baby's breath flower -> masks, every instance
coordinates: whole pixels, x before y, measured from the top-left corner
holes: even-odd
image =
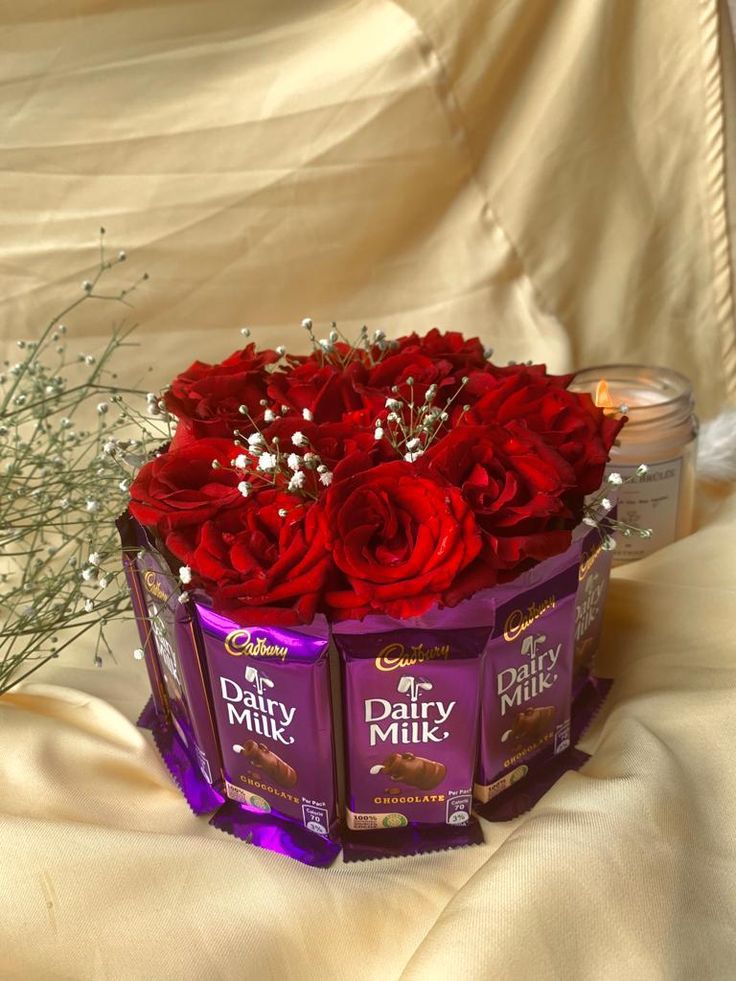
[[[296,471],[300,470],[302,463],[302,459],[297,453],[291,452],[287,457],[287,465],[291,471]]]
[[[89,513],[96,513],[99,509],[99,505],[97,501],[93,499],[88,499],[85,504],[85,510]]]
[[[646,475],[648,472],[649,468],[646,464],[642,464],[636,468],[636,475],[640,477]]]
[[[91,599],[87,599],[84,603],[84,609],[86,613],[92,613],[94,610],[94,604]]]
[[[257,433],[250,434],[247,438],[248,445],[253,448],[254,447],[265,444],[265,440],[263,436],[260,432],[255,432]]]
[[[301,325],[304,329],[308,330],[312,330],[313,323],[311,318],[307,317],[302,320]]]
[[[286,517],[288,513],[286,509],[282,508],[278,510],[278,513],[279,517],[284,518]]]
[[[388,397],[385,401],[385,407],[392,411],[398,411],[401,407],[401,402],[394,398]]]
[[[98,414],[102,415],[106,414],[109,410],[109,404],[103,401],[97,404],[96,410]]]
[[[275,455],[268,452],[262,452],[259,457],[257,466],[258,470],[266,472],[275,470],[277,465],[277,458]]]
[[[276,418],[275,413],[270,409],[266,409],[264,412],[264,421],[268,423],[274,422]]]
[[[610,511],[613,507],[613,503],[607,498],[603,498],[600,503],[601,508],[606,511]]]
[[[617,486],[623,484],[623,479],[620,474],[616,472],[611,472],[608,477],[608,482],[613,485]]]
[[[247,481],[242,481],[238,483],[237,488],[240,494],[245,498],[249,497],[250,489],[250,485]]]
[[[134,659],[139,660],[143,660],[145,656],[145,651],[141,648],[137,648],[133,650],[133,655]]]
[[[416,461],[422,454],[423,450],[420,449],[412,452],[408,452],[404,454],[404,460],[407,462],[412,463]]]
[[[302,409],[302,415],[305,421],[313,421],[313,413],[307,408]]]
[[[302,488],[305,481],[305,473],[302,471],[295,471],[293,474],[288,483],[288,490],[293,492]]]
[[[299,447],[303,446],[306,442],[306,438],[301,431],[296,431],[291,438],[293,445]]]
[[[281,357],[285,356],[286,350],[285,346],[281,345],[280,345],[275,348],[276,353]]]
[[[319,479],[321,484],[327,487],[331,485],[333,478],[333,474],[328,470],[323,471],[325,472],[320,473]]]
[[[92,552],[89,556],[87,560],[88,564],[92,566],[98,566],[101,561],[101,555],[97,552]]]
[[[178,597],[178,603],[183,604],[187,602],[190,594],[186,591],[182,591]]]
[[[585,515],[581,521],[586,525],[592,527],[597,527],[597,523],[595,519],[588,515]]]
[[[180,566],[178,573],[180,582],[185,585],[191,583],[192,579],[192,570],[188,565]]]
[[[249,458],[244,454],[239,454],[233,459],[232,464],[235,468],[244,470],[248,468]]]
[[[384,436],[384,430],[379,426],[377,426],[374,431],[374,437],[376,441],[380,441]]]

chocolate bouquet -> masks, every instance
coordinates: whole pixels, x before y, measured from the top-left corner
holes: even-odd
[[[494,365],[478,339],[436,331],[389,340],[380,332],[349,342],[334,328],[321,340],[305,320],[314,350],[305,357],[248,345],[217,365],[195,362],[164,391],[163,404],[177,422],[173,441],[142,467],[130,489],[129,513],[119,520],[124,556],[154,696],[142,717],[192,808],[239,837],[317,865],[330,864],[342,845],[347,859],[420,852],[483,840],[476,813],[504,818],[528,808],[561,773],[586,759],[573,745],[605,689],[591,673],[608,573],[612,503],[600,490],[606,461],[623,419],[596,407],[589,395],[568,391],[572,376],[551,376],[542,365]]]

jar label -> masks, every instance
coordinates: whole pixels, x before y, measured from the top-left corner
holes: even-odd
[[[635,477],[637,465],[622,465],[615,462],[607,464],[606,476],[612,472],[620,473],[625,480],[631,480],[618,488],[618,517],[620,521],[640,529],[652,528],[651,538],[642,538],[634,531],[629,538],[619,533],[614,561],[629,561],[642,558],[676,540],[676,533],[682,457],[671,460],[649,465],[647,473],[641,477]]]

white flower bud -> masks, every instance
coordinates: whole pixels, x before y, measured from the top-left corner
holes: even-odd
[[[615,472],[609,474],[608,478],[608,482],[613,485],[620,485],[623,483],[623,479],[619,473]]]
[[[140,648],[136,648],[133,652],[134,659],[139,660],[143,660],[145,656],[144,650]]]
[[[640,477],[645,475],[648,473],[649,467],[645,464],[641,464],[636,471],[636,475]]]
[[[307,408],[302,409],[302,415],[305,421],[312,421],[313,417],[312,412]]]
[[[188,565],[184,565],[179,568],[179,579],[182,584],[186,585],[190,583],[192,579],[192,570]]]
[[[301,431],[296,431],[292,436],[292,444],[298,447],[303,446],[306,442],[306,438]]]
[[[305,475],[303,471],[296,471],[292,476],[288,484],[288,490],[293,492],[302,488],[305,480]]]
[[[270,409],[266,409],[264,412],[264,421],[268,423],[274,422],[276,418],[274,412]]]
[[[303,318],[301,325],[305,330],[311,330],[313,323],[311,318]]]

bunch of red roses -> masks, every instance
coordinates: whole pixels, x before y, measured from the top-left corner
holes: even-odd
[[[217,610],[243,623],[284,625],[307,622],[320,610],[334,621],[379,612],[402,618],[422,613],[434,604],[453,605],[480,589],[512,578],[538,561],[565,550],[583,514],[584,497],[600,487],[609,450],[623,422],[597,408],[588,395],[568,391],[571,376],[550,376],[542,365],[493,366],[479,340],[433,330],[423,337],[412,334],[388,343],[380,332],[352,346],[333,333],[318,342],[305,322],[315,347],[309,356],[287,356],[282,349],[257,351],[252,343],[215,366],[196,362],[174,380],[163,397],[168,411],[179,419],[172,445],[142,468],[131,488],[130,511],[186,569],[184,579],[208,592]]]

